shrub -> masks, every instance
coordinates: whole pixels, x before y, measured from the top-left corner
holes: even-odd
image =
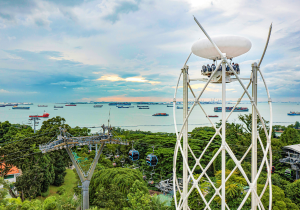
[[[57,193],[57,194],[61,195],[65,193],[66,189],[65,188],[61,186],[61,187],[58,188]]]
[[[41,195],[42,197],[46,197],[49,196],[50,192],[50,189],[49,186],[46,192],[42,192]]]
[[[56,208],[56,203],[57,205],[56,198],[57,197],[51,196],[47,198],[46,198],[43,204],[44,204],[44,210],[55,210]]]

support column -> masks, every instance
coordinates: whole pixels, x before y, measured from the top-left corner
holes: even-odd
[[[225,147],[226,139],[226,64],[225,66],[226,62],[225,60],[222,60],[222,182],[221,180],[222,188],[222,200],[221,209],[224,210],[226,209],[226,196],[225,198],[226,192],[225,188],[226,172],[226,151]],[[223,59],[226,59],[226,56],[224,56],[225,58]]]
[[[253,185],[253,183],[257,174],[257,112],[254,106],[252,104],[252,160],[251,164],[252,168],[252,178],[251,176],[252,187],[254,191],[257,191],[257,184]],[[252,66],[252,93],[253,103],[257,105],[257,63],[253,63]],[[257,208],[258,202],[256,197],[254,193],[251,193],[251,208],[252,210],[256,210]]]
[[[184,123],[186,116],[187,118],[188,110],[188,67],[186,66],[182,69],[183,75],[183,121]],[[183,130],[183,154],[186,159],[187,163],[188,161],[188,122],[187,120]],[[188,169],[183,160],[183,199],[187,196],[188,192]],[[185,203],[183,205],[183,210],[188,210],[188,198]]]
[[[34,124],[34,133],[36,133],[36,118],[33,118]]]
[[[90,181],[88,180],[84,180],[86,181],[82,182],[82,204],[83,210],[89,209],[89,187]]]

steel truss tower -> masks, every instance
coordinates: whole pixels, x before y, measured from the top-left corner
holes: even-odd
[[[242,80],[232,66],[225,53],[221,52],[219,48],[206,32],[199,22],[194,18],[196,22],[214,48],[218,53],[220,61],[216,68],[207,79],[202,78],[198,79],[189,78],[187,63],[192,53],[191,52],[181,70],[177,84],[173,101],[173,113],[175,129],[177,140],[174,153],[173,168],[173,186],[175,205],[178,210],[189,210],[188,197],[195,188],[205,204],[205,209],[211,209],[210,204],[217,195],[221,198],[221,210],[230,209],[226,202],[225,196],[226,192],[225,184],[234,172],[238,169],[249,186],[249,189],[239,206],[238,210],[242,209],[248,197],[251,197],[251,210],[261,209],[265,209],[261,201],[261,199],[268,187],[269,191],[269,209],[272,209],[272,191],[271,178],[272,156],[271,145],[272,123],[272,107],[270,95],[264,78],[260,69],[260,65],[265,54],[269,42],[272,26],[271,24],[268,37],[263,54],[258,65],[257,63],[252,63],[252,73],[249,79],[250,81],[246,87],[241,80]],[[252,142],[241,159],[238,159],[231,149],[226,140],[226,122],[241,101],[245,94],[250,100],[252,108]],[[196,157],[188,142],[188,120],[195,106],[199,106],[215,130],[215,133],[207,144],[199,157]],[[217,73],[220,80],[216,83],[221,83],[222,87],[222,124],[218,129],[211,120],[203,107],[200,103],[201,96],[209,84],[215,80]],[[257,105],[257,76],[260,75],[265,87],[267,93],[270,110],[270,126],[268,131]],[[226,115],[226,83],[235,81],[238,81],[244,91],[243,93],[227,116]],[[177,129],[176,115],[176,97],[181,75],[183,79],[183,124],[180,130]],[[220,153],[221,157],[221,185],[217,188],[213,182],[207,174],[207,171],[216,159]],[[213,143],[216,136],[220,136],[222,140],[222,144],[207,165],[204,166],[200,164],[209,146]],[[201,190],[200,181],[203,177],[215,192],[213,196],[210,200],[206,200],[205,195]],[[257,181],[266,166],[268,172],[267,179],[262,192],[258,195],[257,188]],[[252,150],[251,157],[251,180],[249,180],[242,166],[242,162]],[[182,172],[183,186],[179,186],[177,175],[177,170],[176,165],[178,156],[182,157],[183,161],[183,170]],[[198,96],[196,96],[190,84],[194,81],[207,81]],[[235,167],[226,178],[226,154],[234,161]],[[260,136],[257,132],[257,120],[260,120],[262,129],[267,141],[264,146]],[[258,166],[257,151],[259,146],[263,153],[263,158]],[[190,109],[188,109],[188,90],[193,97],[194,102]],[[201,172],[197,178],[194,177],[196,166],[200,167]],[[188,152],[195,162],[195,165],[189,165]],[[252,95],[247,91],[252,83]],[[229,68],[231,68],[226,70],[226,63]],[[235,79],[230,77],[235,75]]]
[[[89,209],[89,185],[95,169],[105,144],[109,143],[110,144],[116,144],[129,145],[129,142],[124,142],[119,139],[113,138],[112,132],[111,132],[113,128],[109,126],[102,125],[103,133],[99,134],[100,135],[77,137],[72,137],[67,135],[66,129],[60,128],[60,133],[57,138],[57,140],[44,145],[40,145],[39,148],[43,153],[50,152],[56,150],[62,149],[66,149],[69,156],[74,166],[81,181],[82,185],[81,184],[82,192],[82,209],[84,210]],[[93,161],[88,171],[89,172],[85,172],[80,166],[78,161],[74,157],[72,153],[71,148],[77,146],[82,146],[85,145],[96,146],[96,153]]]

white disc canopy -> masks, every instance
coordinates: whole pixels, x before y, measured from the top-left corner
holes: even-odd
[[[227,60],[228,59],[233,58],[241,55],[248,52],[251,48],[252,44],[251,44],[250,40],[244,37],[232,35],[224,35],[222,36],[218,36],[210,38],[215,42],[215,43],[218,47],[222,53],[226,53]],[[192,45],[192,49],[191,49],[193,53],[194,54],[200,57],[209,59],[214,60],[220,60],[220,55],[213,45],[212,44],[207,38],[204,38],[197,41]]]

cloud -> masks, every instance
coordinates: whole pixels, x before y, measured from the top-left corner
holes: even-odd
[[[102,80],[115,82],[118,81],[133,82],[144,83],[157,84],[158,84],[162,82],[156,81],[151,81],[147,80],[143,77],[139,76],[136,77],[132,77],[122,78],[117,75],[104,75],[97,79],[97,80],[101,81]]]
[[[0,89],[0,93],[11,93],[9,91],[2,89]]]
[[[298,85],[299,72],[300,30],[299,10],[300,2],[289,0],[284,2],[279,0],[252,1],[243,0],[239,1],[231,0],[224,1],[214,0],[155,0],[151,1],[129,0],[73,0],[60,1],[56,0],[46,0],[0,1],[0,70],[1,74],[0,83],[2,89],[17,92],[33,92],[37,90],[44,94],[38,99],[53,101],[76,100],[83,97],[92,98],[97,98],[127,94],[126,97],[153,97],[172,98],[174,93],[173,87],[176,83],[182,66],[190,52],[191,45],[198,39],[205,37],[193,19],[192,15],[196,16],[209,35],[232,34],[244,36],[250,39],[252,43],[252,49],[246,54],[232,60],[239,63],[241,68],[241,77],[249,77],[251,73],[251,63],[259,60],[265,44],[269,25],[273,21],[273,29],[270,43],[261,67],[272,95],[278,98],[287,96],[296,97]],[[193,55],[188,62],[190,78],[199,78],[201,65],[213,62]],[[236,90],[228,92],[229,97],[234,98],[240,94],[242,88],[237,84],[228,84],[227,88]],[[220,89],[218,85],[207,87],[207,97],[219,97]],[[195,91],[201,91],[203,85],[192,84]],[[9,100],[15,98],[9,94],[2,94],[6,96],[1,100]],[[30,99],[36,100],[33,95]],[[12,37],[10,43],[8,37]]]
[[[11,41],[11,40],[15,40],[17,38],[15,36],[9,37],[11,36],[8,36],[8,40]]]
[[[119,3],[115,6],[115,7],[112,13],[105,16],[104,19],[109,21],[113,23],[114,23],[120,19],[121,14],[128,14],[130,12],[134,12],[138,10],[139,8],[138,3],[140,2],[130,1],[123,1]]]
[[[29,91],[19,91],[21,92],[17,91],[10,91],[2,89],[0,89],[0,95],[1,93],[6,94],[10,94],[19,95],[24,94],[22,95],[26,94],[24,95],[31,94],[36,94],[39,93],[35,91],[29,92],[31,91],[27,92]]]

